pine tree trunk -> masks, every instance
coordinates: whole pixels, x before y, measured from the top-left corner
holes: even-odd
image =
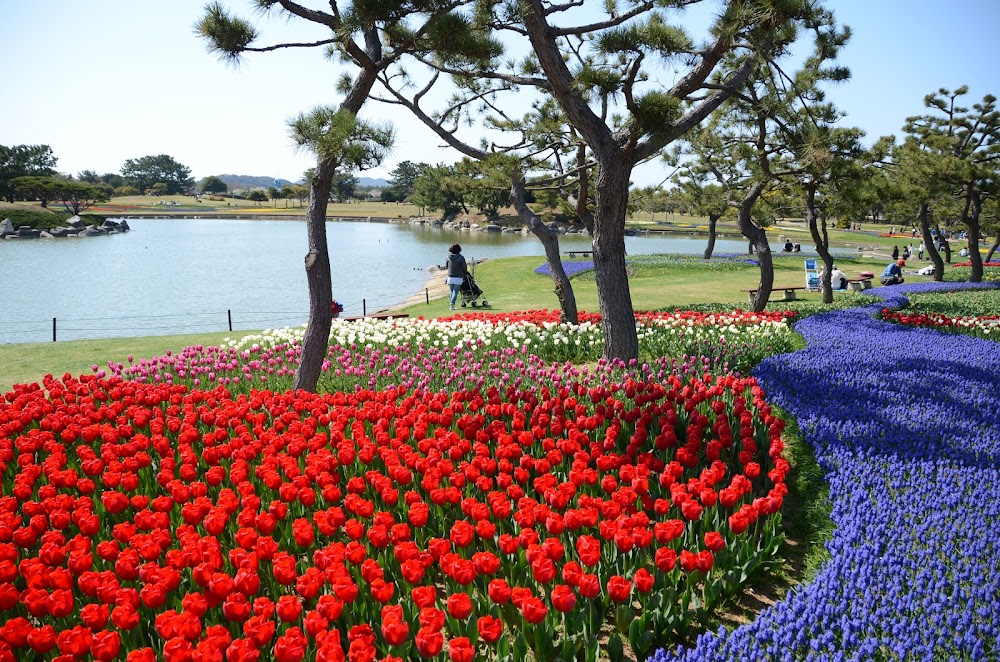
[[[708,260],[712,257],[716,241],[717,233],[717,222],[721,216],[718,214],[713,214],[709,213],[709,236],[707,245],[703,255],[703,259]]]
[[[985,263],[991,262],[994,254],[1000,246],[1000,233],[999,231],[996,239],[988,251],[984,259]]]
[[[773,260],[766,234],[763,229],[754,224],[751,218],[751,212],[754,205],[762,193],[764,188],[763,183],[756,183],[750,189],[740,204],[738,214],[738,223],[740,231],[749,242],[752,249],[756,249],[758,258],[761,277],[756,294],[752,298],[751,308],[753,312],[760,312],[764,311],[773,287]]]
[[[929,205],[925,203],[920,205],[918,212],[918,219],[922,240],[928,252],[928,256],[934,266],[934,270],[933,281],[943,281],[944,262],[933,243],[929,223]]]
[[[970,282],[978,283],[982,282],[984,270],[982,256],[979,251],[980,235],[981,230],[979,219],[981,208],[981,201],[977,196],[973,201],[973,209],[972,213],[968,218],[964,219],[968,229],[969,237],[968,242],[971,266],[972,271],[970,277]]]
[[[624,160],[620,163],[600,167],[595,182],[595,202],[593,246],[596,280],[605,337],[604,358],[627,361],[638,358],[638,341],[634,314],[626,270],[624,236],[630,168]]]
[[[543,231],[532,226],[531,230],[540,241],[545,249],[546,257],[554,284],[554,292],[560,304],[560,322],[576,325],[579,324],[579,318],[575,295],[571,282],[565,272],[561,259],[557,234],[542,224]]]
[[[577,306],[572,286],[562,264],[557,233],[546,226],[541,219],[525,202],[523,177],[515,176],[512,183],[511,194],[512,203],[516,210],[528,223],[529,229],[539,240],[545,249],[546,257],[555,287],[554,291],[560,304],[561,322],[577,325],[579,321]]]
[[[322,369],[322,365],[327,355],[330,331],[332,323],[332,284],[326,228],[326,213],[335,165],[331,162],[319,159],[310,188],[311,192],[306,216],[308,245],[308,251],[305,257],[305,266],[309,291],[310,314],[303,342],[300,362],[291,389],[315,392]]]
[[[805,213],[809,229],[817,251],[824,263],[824,271],[821,281],[823,304],[833,304],[833,295],[831,282],[833,259],[829,251],[829,241],[825,220],[820,228],[818,224],[818,213],[815,202],[816,186],[809,186],[807,190],[806,208]]]

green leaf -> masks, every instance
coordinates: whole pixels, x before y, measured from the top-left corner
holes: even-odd
[[[616,633],[608,641],[607,647],[609,658],[612,662],[621,662],[624,658],[623,644],[621,639]]]
[[[513,655],[515,660],[524,660],[527,658],[528,650],[528,645],[523,632],[519,632],[514,639],[513,646]]]

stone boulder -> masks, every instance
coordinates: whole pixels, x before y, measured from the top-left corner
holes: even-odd
[[[30,227],[31,226],[20,226],[17,230],[17,236],[20,238],[38,238],[40,235],[40,231]]]
[[[123,232],[129,232],[130,228],[128,224],[126,219],[120,219],[120,230]]]
[[[75,235],[80,231],[75,228],[67,227],[59,227],[51,230],[51,235],[54,237],[65,237]]]
[[[482,228],[485,232],[492,233],[500,233],[504,230],[502,227],[496,224],[488,224]]]
[[[107,233],[92,225],[88,225],[78,233],[78,236],[84,237],[93,236],[97,236],[107,234]]]
[[[4,219],[0,225],[0,237],[10,236],[16,234],[14,227],[9,219]]]
[[[80,218],[80,217],[76,215],[67,220],[67,225],[79,229],[83,229],[85,226],[84,222]]]

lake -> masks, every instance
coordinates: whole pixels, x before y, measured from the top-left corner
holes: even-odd
[[[0,281],[4,284],[0,317],[0,343],[52,341],[52,318],[57,318],[58,340],[227,331],[229,310],[236,331],[301,325],[307,320],[309,307],[303,259],[308,245],[303,221],[192,219],[129,219],[132,232],[102,237],[0,241]],[[401,302],[424,289],[430,265],[444,264],[449,244],[459,242],[467,259],[536,255],[544,264],[544,248],[533,235],[457,231],[428,226],[340,221],[327,223],[334,296],[345,305],[347,315],[361,315],[364,304],[369,312]],[[629,254],[674,253],[701,254],[707,239],[674,235],[626,237]],[[590,249],[589,237],[561,236],[561,251]],[[717,252],[746,252],[746,241],[721,238],[716,245]]]

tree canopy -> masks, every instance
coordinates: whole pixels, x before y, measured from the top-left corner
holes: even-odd
[[[215,194],[227,192],[228,190],[228,185],[221,179],[217,176],[212,175],[207,177],[202,181],[201,186],[202,192]]]
[[[595,267],[607,358],[631,359],[637,357],[638,345],[625,265],[624,229],[632,168],[699,125],[745,83],[760,59],[775,59],[786,56],[800,29],[814,19],[819,3],[803,0],[724,3],[705,37],[695,37],[672,21],[698,0],[676,3],[604,3],[603,14],[595,18],[595,9],[584,13],[579,2],[557,3],[527,0],[519,3],[479,2],[469,5],[471,24],[493,41],[509,46],[509,52],[474,61],[417,52],[380,76],[390,102],[405,105],[447,143],[473,159],[503,153],[521,160],[521,180],[534,169],[554,170],[561,188],[578,202],[582,221],[592,230]],[[435,109],[427,109],[430,92],[452,84],[452,97]],[[459,135],[470,127],[491,129],[497,136],[474,142]],[[519,117],[528,100],[534,116],[527,123]],[[574,191],[566,184],[578,180]],[[592,212],[585,204],[594,200]]]
[[[120,172],[126,183],[144,193],[157,184],[164,184],[163,194],[170,195],[186,193],[194,189],[194,181],[191,177],[191,169],[179,163],[170,156],[165,154],[161,154],[132,159],[127,159]]]
[[[910,184],[923,192],[923,204],[933,206],[932,198],[938,197],[938,207],[944,209],[948,203],[941,199],[942,194],[957,203],[955,213],[957,219],[967,227],[970,258],[972,269],[970,280],[980,282],[984,273],[979,250],[982,211],[985,204],[1000,195],[1000,116],[995,97],[989,94],[970,108],[959,105],[961,98],[968,93],[968,86],[963,86],[953,91],[943,88],[925,97],[924,103],[928,113],[908,118],[904,127],[907,137],[898,153]],[[927,209],[921,211],[925,218]],[[927,233],[925,244],[931,236]]]
[[[56,173],[55,168],[57,161],[49,145],[24,145],[6,146],[0,145],[0,197],[12,203],[16,198],[16,189],[14,180],[20,177],[31,176],[50,176]]]
[[[382,196],[389,201],[404,201],[415,193],[415,182],[424,171],[431,166],[425,163],[415,163],[407,160],[401,162],[389,173],[390,183],[388,188]]]

